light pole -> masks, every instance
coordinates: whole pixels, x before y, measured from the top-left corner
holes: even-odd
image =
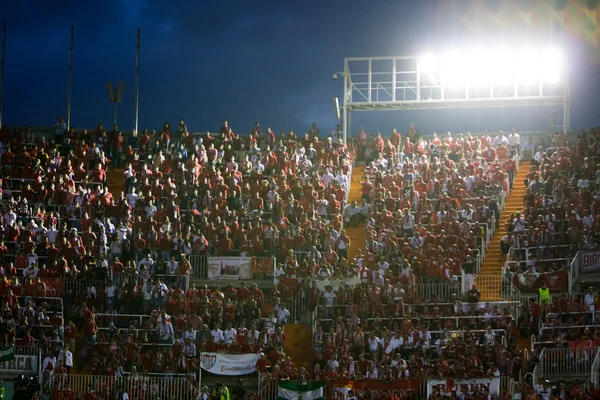
[[[114,122],[113,120],[114,125],[117,125],[117,103],[122,102],[122,98],[124,90],[124,82],[120,82],[118,88],[113,89],[111,81],[107,82],[107,87],[110,101],[114,104]]]
[[[346,145],[347,143],[349,118],[347,106],[348,96],[348,77],[349,75],[347,71],[342,72],[335,72],[332,79],[337,80],[338,76],[342,76],[344,79],[343,102],[343,113],[342,117],[343,135],[343,140]]]

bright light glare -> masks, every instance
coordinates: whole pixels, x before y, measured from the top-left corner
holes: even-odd
[[[446,87],[454,87],[465,86],[474,87],[490,85],[504,86],[516,84],[523,85],[532,85],[542,82],[553,84],[560,82],[564,74],[565,65],[565,58],[562,52],[553,48],[542,50],[538,50],[534,48],[526,48],[519,50],[510,50],[506,48],[501,48],[494,51],[471,50],[461,51],[451,51],[440,57],[425,55],[419,60],[421,72],[430,73],[440,78],[442,85]]]
[[[520,84],[533,84],[538,82],[540,77],[539,70],[540,62],[539,55],[532,50],[528,49],[523,49],[518,53],[517,60],[518,65],[516,73],[517,82]]]
[[[431,54],[427,54],[422,57],[421,58],[419,62],[420,70],[423,73],[431,73],[437,71],[437,60],[435,56]]]
[[[458,53],[455,52],[444,55],[442,63],[441,80],[443,85],[447,87],[456,87],[464,85],[466,83],[467,75],[466,66],[462,55]]]
[[[540,69],[542,78],[545,82],[553,84],[558,83],[562,74],[564,58],[560,51],[556,49],[547,49],[542,55],[540,62]]]
[[[512,83],[514,79],[515,66],[514,62],[511,58],[510,53],[505,49],[500,49],[489,57],[489,74],[491,78],[491,82],[500,86],[505,86]]]

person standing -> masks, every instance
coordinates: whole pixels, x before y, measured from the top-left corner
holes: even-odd
[[[589,313],[587,319],[587,324],[594,325],[595,325],[595,310],[596,296],[593,291],[593,287],[591,286],[590,286],[584,298],[584,303],[586,311]]]
[[[551,297],[549,288],[547,287],[547,283],[544,281],[541,286],[538,290],[539,294],[539,301],[540,305],[545,306],[549,305],[551,300]]]
[[[542,312],[540,304],[533,298],[530,298],[530,306],[531,320],[532,324],[531,331],[532,333],[537,335],[538,333],[541,314]]]

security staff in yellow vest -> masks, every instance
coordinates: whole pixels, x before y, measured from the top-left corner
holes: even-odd
[[[545,281],[541,284],[543,285],[538,289],[539,293],[539,303],[542,305],[549,305],[551,301],[550,291],[548,287],[547,288],[547,284]]]
[[[213,388],[211,395],[211,399],[218,400],[230,400],[230,398],[229,389],[224,385],[221,382],[217,382]]]

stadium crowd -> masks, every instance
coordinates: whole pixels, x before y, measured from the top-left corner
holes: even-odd
[[[300,139],[292,131],[278,135],[256,123],[246,138],[236,134],[225,120],[219,134],[190,134],[183,120],[172,130],[167,122],[161,130],[125,136],[116,124],[109,133],[100,124],[95,131],[65,130],[64,121],[58,121],[54,140],[4,127],[0,130],[3,208],[1,225],[4,240],[0,245],[5,343],[45,345],[44,370],[51,374],[69,374],[80,329],[85,340],[75,363],[97,375],[121,377],[125,374],[172,373],[195,377],[199,351],[262,353],[258,368],[269,378],[296,379],[350,377],[387,379],[399,377],[456,378],[467,376],[520,376],[521,355],[515,345],[526,323],[514,320],[507,309],[479,305],[476,285],[465,298],[420,298],[411,288],[416,283],[445,283],[456,286],[462,269],[472,276],[488,231],[500,222],[499,198],[512,188],[518,152],[533,149],[531,142],[521,145],[518,133],[446,136],[426,142],[412,125],[405,136],[394,130],[389,140],[378,134],[369,142],[363,128],[347,146],[335,130],[322,142],[316,124]],[[571,257],[577,249],[594,248],[598,224],[593,223],[597,203],[591,191],[600,175],[587,156],[597,155],[597,145],[582,147],[579,138],[573,155],[563,145],[549,155],[535,153],[523,214],[508,218],[508,245],[515,257],[522,256],[521,249],[554,245],[533,253],[532,267],[543,268],[536,260]],[[257,286],[197,288],[190,284],[191,255],[274,256],[277,261],[275,280],[296,279],[308,286],[309,278],[358,278],[358,283],[334,291],[331,285],[321,292],[314,283],[307,290],[320,322],[314,340],[317,362],[311,371],[296,367],[282,351],[283,327],[291,317],[285,303],[295,294],[285,285],[277,285],[266,297]],[[345,204],[354,154],[366,161],[361,203]],[[342,227],[366,223],[367,244],[354,260],[348,260],[349,239]],[[123,168],[124,185],[122,193],[108,192],[107,168]],[[65,298],[67,322],[47,298],[61,295]],[[61,289],[49,284],[52,280],[72,281]],[[543,324],[552,324],[553,314],[546,314]]]

